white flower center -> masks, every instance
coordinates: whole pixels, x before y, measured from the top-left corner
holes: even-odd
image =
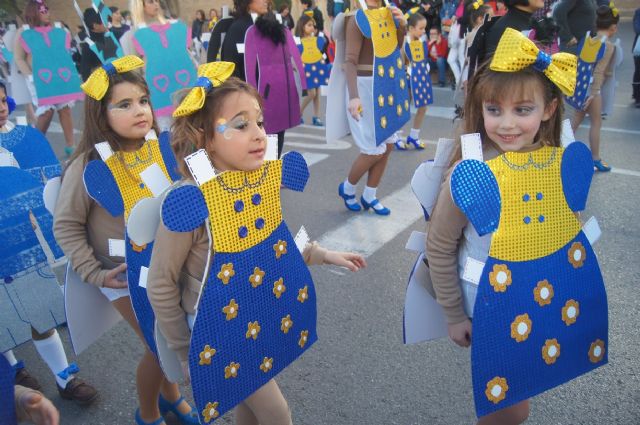
[[[577,250],[574,250],[573,257],[576,262],[580,261],[582,257],[582,253],[579,249],[575,249]]]
[[[520,322],[517,327],[517,332],[521,335],[525,335],[528,329],[528,327],[526,323]]]
[[[602,350],[600,346],[596,346],[593,351],[594,356],[596,357],[600,357],[602,353]]]
[[[205,354],[205,358],[208,359],[212,356],[211,355],[210,352],[206,352]]]
[[[549,357],[555,357],[557,354],[557,347],[554,345],[553,345],[548,348],[548,353]]]
[[[499,384],[498,386],[497,384],[492,387],[491,392],[492,396],[496,398],[502,393],[502,389]]]
[[[258,275],[256,275],[254,279],[254,280],[257,284],[260,280],[260,276]]]
[[[216,412],[215,408],[212,408],[209,412],[209,416],[213,417],[216,413]]]
[[[270,362],[265,362],[265,368],[268,368],[266,369],[270,368]]]
[[[283,245],[279,245],[279,251],[283,251],[284,250],[284,246]]]
[[[501,285],[503,285],[506,283],[507,279],[507,274],[503,271],[499,271],[496,277],[496,281]]]
[[[229,309],[229,313],[232,313],[230,314],[234,313],[235,309],[236,308],[232,307]]]
[[[231,368],[231,373],[234,374],[236,373],[236,368],[234,367]]]
[[[227,270],[224,271],[224,276],[227,277],[229,276],[229,271]]]
[[[251,332],[252,335],[255,335],[256,333],[256,329],[252,329]]]
[[[282,285],[278,285],[277,288],[278,291],[281,291],[282,289]]]
[[[541,298],[546,300],[549,296],[549,289],[545,287],[540,290],[540,296]]]
[[[575,318],[576,314],[576,308],[572,306],[570,306],[567,310],[567,316],[570,318]]]

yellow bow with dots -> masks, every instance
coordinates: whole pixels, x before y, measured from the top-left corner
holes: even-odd
[[[219,86],[232,75],[236,64],[232,62],[217,61],[200,65],[198,69],[198,78],[195,85],[190,91],[173,113],[173,117],[177,117],[189,115],[199,110],[203,107],[207,93],[212,89]]]
[[[81,84],[81,89],[89,96],[98,101],[102,100],[109,87],[109,76],[118,73],[128,72],[144,66],[144,61],[135,55],[128,55],[103,65],[92,72],[87,81]]]
[[[614,3],[612,0],[609,4],[609,8],[610,8],[614,17],[617,17],[619,13],[618,9],[616,8]]]
[[[534,43],[520,32],[511,28],[507,28],[500,40],[490,65],[490,70],[502,72],[517,72],[531,65],[537,70],[544,73],[547,78],[552,82],[567,96],[572,96],[575,89],[577,74],[577,57],[572,54],[562,52],[551,55],[539,50]]]
[[[484,1],[482,0],[476,0],[472,5],[475,10],[478,10],[484,3]]]

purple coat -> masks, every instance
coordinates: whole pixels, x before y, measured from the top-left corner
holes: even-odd
[[[302,88],[306,90],[306,79],[304,75],[304,69],[299,51],[290,31],[286,29],[286,44],[276,44],[269,38],[262,35],[254,24],[248,29],[245,38],[245,51],[244,58],[245,64],[246,82],[257,88],[264,101],[264,109],[265,129],[268,134],[277,133],[299,125],[301,117],[299,95],[295,79],[294,72],[298,72]]]

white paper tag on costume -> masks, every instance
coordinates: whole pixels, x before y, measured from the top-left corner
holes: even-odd
[[[212,33],[209,32],[201,34],[201,39],[202,43],[209,42],[211,38],[211,34]]]
[[[155,130],[151,129],[145,136],[145,139],[146,141],[151,140],[158,140],[158,137],[155,131]]]
[[[170,186],[170,182],[165,175],[160,167],[157,163],[154,163],[148,167],[140,173],[140,176],[145,185],[148,187],[154,197],[158,197]]]
[[[283,23],[282,17],[280,13],[276,13],[276,15],[275,16],[277,21],[281,24]]]
[[[437,142],[436,153],[434,159],[434,166],[439,167],[444,167],[448,166],[449,162],[453,149],[455,146],[455,142],[453,139],[441,138]]]
[[[582,230],[592,246],[600,237],[602,233],[598,221],[593,215],[583,226]]]
[[[147,287],[148,271],[150,270],[146,267],[142,265],[140,269],[139,280],[138,285],[141,287],[146,289]]]
[[[561,142],[562,146],[566,148],[568,146],[575,141],[575,136],[571,124],[570,119],[566,119],[562,121],[561,136]]]
[[[320,31],[317,36],[320,37],[326,38],[325,34],[321,31]]]
[[[189,155],[184,159],[194,179],[199,186],[201,186],[215,177],[216,175],[215,171],[205,150],[201,149]]]
[[[62,26],[60,22],[55,22],[54,25],[55,28],[62,28]]]
[[[258,14],[256,13],[252,13],[254,12],[250,13],[251,17],[253,22],[255,23],[256,19],[258,18]]]
[[[225,5],[226,6],[222,6],[222,18],[226,18],[230,16],[229,10],[229,6]]]
[[[245,52],[245,47],[244,43],[237,43],[236,46],[238,54],[244,54]]]
[[[110,146],[108,142],[104,141],[106,142],[101,142],[96,144],[95,147],[96,150],[103,161],[107,161],[107,159],[111,157],[114,153]]]
[[[296,235],[294,239],[294,241],[300,253],[302,254],[306,246],[310,239],[308,234],[304,226],[301,226],[301,227]]]
[[[479,284],[485,264],[482,262],[470,257],[467,257],[465,264],[463,275],[463,279],[476,285],[480,285]]]
[[[16,123],[17,125],[21,125],[26,126],[28,123],[26,116],[17,116],[16,119]]]
[[[297,36],[295,36],[293,37],[296,44],[299,45],[301,44],[301,38]]]
[[[277,160],[278,146],[278,138],[277,134],[268,134],[267,137],[266,151],[265,152],[264,160]]]
[[[405,246],[407,250],[421,253],[425,251],[427,234],[423,232],[413,231],[412,232]]]
[[[479,133],[471,133],[469,134],[465,134],[461,136],[462,156],[463,160],[474,159],[483,162],[483,155],[482,151],[481,138]]]
[[[109,248],[109,256],[114,257],[125,257],[126,250],[125,247],[125,241],[120,239],[110,239],[108,240]]]
[[[5,167],[15,167],[19,168],[18,164],[13,155],[11,152],[1,152],[0,150],[0,166]]]

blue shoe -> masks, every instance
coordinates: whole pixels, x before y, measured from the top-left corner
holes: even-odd
[[[365,210],[372,208],[375,213],[379,215],[386,216],[390,214],[390,209],[386,208],[386,207],[379,209],[373,208],[380,203],[378,199],[374,199],[371,203],[368,203],[362,196],[361,198],[361,203]]]
[[[355,199],[355,195],[347,195],[344,191],[344,182],[341,182],[338,189],[339,191],[339,196],[343,198],[346,208],[352,211],[356,212],[361,211],[361,206],[357,203],[349,203],[346,201],[353,199]]]
[[[597,171],[603,172],[607,172],[611,171],[611,168],[607,163],[600,159],[601,160],[595,160],[593,161],[594,167]]]
[[[313,116],[315,117],[312,117],[312,125],[315,126],[319,127],[323,127],[325,126],[324,122],[317,117]]]
[[[162,416],[158,419],[152,422],[147,422],[143,421],[140,415],[139,409],[136,409],[135,420],[137,425],[166,425],[166,424],[163,417]]]
[[[182,424],[189,425],[197,425],[200,423],[197,411],[196,411],[195,407],[191,406],[191,411],[186,414],[181,413],[178,407],[185,399],[181,396],[178,400],[173,403],[169,402],[161,395],[159,397],[159,409],[162,415],[164,415],[168,412],[172,412],[180,421]]]
[[[409,145],[413,145],[416,150],[422,150],[425,148],[425,144],[419,139],[415,139],[409,136],[408,136],[406,140],[406,144]]]
[[[406,145],[403,141],[402,139],[398,139],[394,144],[396,149],[401,151],[405,151],[407,150],[407,146]]]

